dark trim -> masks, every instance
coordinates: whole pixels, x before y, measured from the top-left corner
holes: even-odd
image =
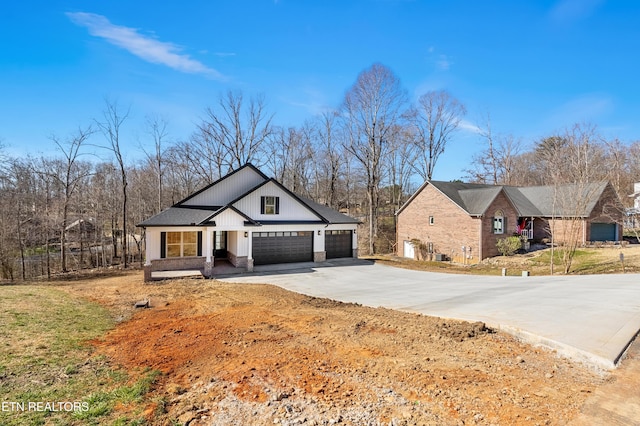
[[[171,206],[174,207],[187,209],[206,210],[215,211],[219,210],[225,206],[219,206],[193,205],[181,205],[179,206]]]
[[[269,220],[267,221],[260,221],[259,224],[262,225],[275,225],[304,224],[323,225],[326,223],[321,221],[305,220],[285,220],[281,221],[275,220]]]
[[[166,232],[161,232],[160,255],[161,258],[166,258]]]
[[[202,249],[203,235],[202,231],[198,231],[197,234],[197,256],[202,256]]]
[[[158,224],[139,226],[145,229],[148,228],[169,227],[193,227],[212,226],[216,226],[215,221],[211,222],[202,222],[198,223],[182,224],[174,224],[176,223],[168,224]]]
[[[211,218],[214,217],[223,212],[227,209],[230,209],[241,216],[242,217],[248,222],[252,223],[253,224],[257,224],[257,222],[233,206],[231,205],[227,205],[215,213]],[[202,222],[202,226],[206,226],[209,225]],[[212,226],[215,226],[215,221],[214,221]]]
[[[256,186],[229,203],[229,205],[232,205],[249,195],[270,182],[272,182],[278,187],[300,204],[320,219],[321,219],[323,223],[330,224],[332,223],[329,221],[308,205],[303,201],[296,195],[281,184],[276,180],[270,177],[270,179]]]

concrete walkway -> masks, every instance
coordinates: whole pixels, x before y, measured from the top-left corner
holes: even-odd
[[[221,278],[229,282],[270,283],[302,294],[377,307],[383,307],[421,313],[439,317],[485,322],[488,326],[513,334],[530,343],[544,345],[557,350],[561,355],[605,369],[613,369],[628,346],[640,329],[640,274],[577,276],[546,276],[512,277],[459,275],[406,270],[359,260],[328,261],[320,267],[316,264],[274,265],[255,268],[254,274]]]

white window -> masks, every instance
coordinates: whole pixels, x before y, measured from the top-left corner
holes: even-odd
[[[495,214],[493,220],[493,233],[496,234],[504,234],[505,224],[505,218],[503,213],[501,210],[497,210]]]
[[[279,214],[279,197],[273,196],[262,196],[261,199],[261,213],[267,215],[275,215]]]
[[[166,232],[166,257],[173,257],[196,256],[197,254],[198,239],[197,232]]]

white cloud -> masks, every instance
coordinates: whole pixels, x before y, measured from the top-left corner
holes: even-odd
[[[91,35],[102,38],[108,42],[124,49],[144,60],[151,63],[164,65],[181,72],[196,74],[202,74],[215,79],[225,79],[222,74],[185,54],[180,53],[181,48],[171,43],[159,41],[151,37],[140,34],[137,29],[112,24],[106,17],[97,14],[80,12],[65,13],[73,23],[80,26],[86,27]]]
[[[461,119],[459,123],[459,128],[464,131],[475,134],[480,134],[484,131],[481,129],[476,125],[464,119]]]

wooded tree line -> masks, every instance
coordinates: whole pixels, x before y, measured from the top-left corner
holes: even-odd
[[[50,136],[55,154],[10,159],[0,147],[0,265],[2,279],[31,278],[84,267],[102,267],[139,261],[143,258],[142,231],[136,224],[249,161],[296,193],[360,218],[367,230],[360,233],[363,252],[393,251],[393,214],[423,180],[431,179],[439,159],[451,142],[467,109],[447,91],[429,91],[411,103],[398,77],[385,65],[375,64],[361,72],[346,93],[342,104],[295,127],[277,126],[264,96],[246,97],[243,93],[230,91],[219,96],[189,137],[181,140],[170,133],[170,119],[149,114],[140,141],[132,142],[123,135],[130,133],[129,107],[105,98],[102,116],[62,137]],[[640,177],[640,141],[627,146],[619,140],[605,140],[592,125],[575,125],[564,132],[526,144],[515,136],[495,134],[487,117],[478,134],[483,149],[468,167],[467,181],[516,185],[533,185],[585,180],[610,180],[624,201],[633,181]],[[144,158],[131,163],[125,159],[136,144],[143,146]]]

